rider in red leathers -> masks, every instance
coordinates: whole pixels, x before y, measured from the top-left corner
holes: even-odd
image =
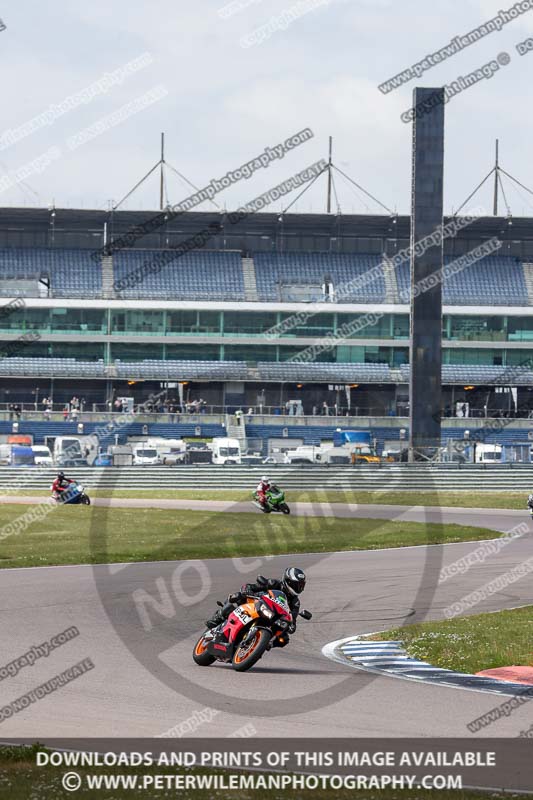
[[[57,499],[62,493],[66,491],[71,484],[76,482],[72,479],[70,479],[65,476],[64,472],[60,471],[58,474],[51,487],[52,492],[53,496]]]
[[[257,495],[257,499],[263,507],[266,505],[266,492],[270,489],[271,485],[270,479],[266,476],[262,476],[261,480],[256,489]]]

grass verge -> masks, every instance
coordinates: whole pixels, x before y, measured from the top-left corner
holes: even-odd
[[[450,619],[437,622],[427,622],[390,630],[371,637],[375,640],[397,639],[403,642],[409,655],[443,668],[474,674],[482,670],[506,666],[533,666],[533,605],[521,608]]]
[[[65,768],[35,767],[35,757],[36,747],[2,747],[0,751],[0,796],[15,800],[50,798],[65,800],[72,797],[95,800],[129,800],[133,797],[141,799],[179,797],[183,800],[211,800],[216,796],[217,800],[269,800],[274,797],[282,799],[293,800],[294,796],[291,792],[275,792],[260,789],[240,792],[220,790],[215,793],[211,790],[185,790],[177,792],[173,789],[125,790],[119,788],[109,789],[86,789],[86,775],[122,775],[129,776],[155,773],[159,775],[197,774],[201,771],[179,769],[175,770],[163,767],[136,769],[91,769],[75,768],[82,779],[82,788],[73,794],[64,789],[61,782],[63,774],[69,770]],[[336,791],[316,789],[298,791],[298,800],[421,800],[421,790],[403,791],[364,791],[344,790]],[[495,795],[470,791],[430,791],[431,800],[489,800]]]
[[[308,491],[288,490],[287,497],[289,504],[296,502],[315,502],[374,504],[390,504],[394,505],[481,508],[496,508],[522,510],[526,514],[526,492],[473,492],[466,490],[451,492],[397,491],[378,492],[360,491],[306,490]],[[158,490],[153,488],[129,490],[111,490],[92,488],[85,482],[88,492],[93,497],[139,498],[144,497],[174,499],[224,500],[239,502],[251,501],[251,492],[231,490],[205,490],[183,489]],[[31,496],[43,495],[42,490],[25,490],[14,492],[0,488],[0,493]]]
[[[43,518],[23,529],[24,516],[32,511],[32,506],[0,505],[0,567],[20,567],[68,564],[242,557],[293,553],[362,550],[489,539],[498,536],[496,532],[473,527],[365,519],[344,519],[327,517],[281,516],[265,516],[259,513],[224,513],[159,509],[118,509],[78,506],[55,507]],[[9,524],[15,532],[5,535]]]

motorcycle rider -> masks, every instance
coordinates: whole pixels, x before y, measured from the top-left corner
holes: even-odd
[[[270,589],[279,590],[285,593],[292,616],[292,623],[287,633],[294,633],[296,626],[296,622],[300,609],[300,600],[299,595],[304,591],[306,583],[306,574],[301,568],[291,566],[285,569],[281,579],[268,579],[258,574],[256,583],[249,583],[242,586],[240,591],[229,595],[223,607],[217,610],[211,619],[206,621],[207,628],[213,628],[224,622],[236,606],[244,602],[247,597],[262,594]],[[288,642],[288,635],[273,642],[271,646],[285,646]]]
[[[264,507],[266,504],[266,493],[271,487],[272,483],[268,477],[264,475],[261,479],[256,489],[256,493],[258,502]]]
[[[76,481],[72,479],[66,477],[64,471],[59,471],[57,477],[54,481],[51,487],[52,492],[53,496],[57,499],[66,491],[71,484],[76,483]]]
[[[533,516],[533,494],[529,494],[527,504],[527,506],[532,516]]]

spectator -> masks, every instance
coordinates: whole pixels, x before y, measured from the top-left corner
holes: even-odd
[[[66,423],[68,420],[69,414],[69,410],[68,405],[64,407],[63,414],[63,418]]]
[[[20,420],[22,411],[21,410],[21,406],[18,404],[17,403],[14,407],[14,411],[17,421]]]
[[[322,415],[327,416],[329,416],[330,412],[329,405],[328,407],[327,401],[324,401],[322,405]]]
[[[243,413],[242,409],[237,409],[234,414],[236,423],[238,426],[242,425],[242,421]]]
[[[251,407],[249,407],[247,414],[247,421],[249,425],[252,421],[252,417],[254,413],[253,408]]]
[[[44,420],[49,421],[51,416],[51,411],[50,407],[46,406],[43,411]]]
[[[70,418],[72,422],[77,422],[79,415],[79,408],[75,407],[71,409]]]

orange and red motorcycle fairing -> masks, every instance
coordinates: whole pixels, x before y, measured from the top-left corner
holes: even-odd
[[[216,661],[231,662],[235,670],[242,671],[250,668],[263,654],[270,644],[272,639],[277,639],[279,644],[283,644],[287,631],[293,622],[292,615],[285,594],[277,590],[269,590],[261,594],[249,597],[229,614],[227,620],[216,628],[206,631],[197,643],[193,652],[193,658],[197,664],[206,666]]]

